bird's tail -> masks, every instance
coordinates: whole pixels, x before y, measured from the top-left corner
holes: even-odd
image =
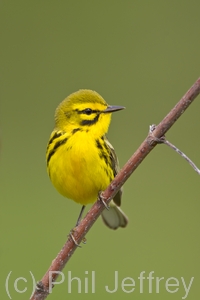
[[[124,212],[111,200],[110,204],[108,205],[110,206],[109,209],[104,209],[104,210],[101,215],[104,223],[110,228],[112,229],[116,229],[119,227],[126,227],[128,223],[128,219]]]

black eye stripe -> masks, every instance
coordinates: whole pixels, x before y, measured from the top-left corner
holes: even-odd
[[[95,113],[99,113],[99,110],[93,110],[89,108],[85,108],[87,109],[81,110],[76,109],[77,113],[79,114],[83,114],[90,115]]]
[[[84,110],[83,109],[83,113],[87,115],[92,115],[90,114],[95,113],[91,110],[93,109],[87,108]]]
[[[93,125],[98,122],[99,116],[99,114],[97,114],[95,118],[91,120],[82,120],[80,124],[83,126],[88,125],[89,126]]]

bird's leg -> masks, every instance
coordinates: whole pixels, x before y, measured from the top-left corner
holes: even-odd
[[[76,228],[80,223],[85,207],[84,204],[82,207],[79,215],[75,226]]]
[[[85,207],[84,204],[82,207],[75,226],[70,232],[69,235],[75,244],[77,246],[81,248],[82,247],[78,244],[73,235],[73,232],[77,229],[75,229],[80,223]],[[86,238],[84,237],[82,241],[85,245],[86,242]]]
[[[101,190],[98,194],[98,201],[102,202],[106,209],[109,210],[109,204],[108,206],[104,200],[104,197],[102,196],[102,192]]]

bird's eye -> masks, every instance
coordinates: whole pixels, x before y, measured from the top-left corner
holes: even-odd
[[[85,113],[83,114],[90,115],[93,113],[92,109],[88,108],[86,108],[83,112]]]

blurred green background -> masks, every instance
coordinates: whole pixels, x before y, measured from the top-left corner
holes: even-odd
[[[3,1],[0,4],[1,47],[0,51],[1,69],[1,87],[0,118],[1,138],[0,183],[1,217],[0,278],[2,299],[8,299],[5,288],[6,276],[12,271],[9,282],[9,288],[12,299],[29,299],[32,289],[30,270],[34,275],[36,280],[40,280],[65,241],[68,233],[76,220],[81,207],[59,195],[52,185],[46,173],[45,157],[46,145],[54,123],[54,111],[58,104],[69,94],[81,88],[93,89],[100,93],[109,104],[126,106],[127,110],[114,114],[108,136],[116,150],[121,166],[125,163],[147,135],[150,124],[159,123],[162,119],[196,80],[199,76],[200,62],[199,16],[200,2],[196,0],[186,1],[34,1]],[[197,299],[199,295],[200,272],[199,213],[199,177],[183,159],[163,144],[154,149],[125,185],[122,207],[129,217],[130,222],[128,228],[115,231],[108,230],[99,219],[87,236],[87,244],[77,250],[63,272],[67,278],[62,285],[55,287],[50,299],[66,299],[71,296],[77,299],[126,299],[132,297],[139,299]],[[168,139],[187,154],[200,167],[199,121],[200,101],[200,96],[166,135]],[[114,271],[118,271],[120,283],[125,277],[132,277],[135,281],[135,291],[127,294],[121,290],[120,284],[117,292],[112,294],[106,292],[105,285],[114,290]],[[160,283],[160,292],[156,293],[155,279],[153,280],[152,293],[149,292],[148,279],[144,280],[144,292],[140,293],[138,277],[143,270],[148,277],[149,272],[154,271],[154,277],[165,277]],[[92,294],[90,284],[88,294],[84,290],[85,271],[91,280],[91,270],[96,272],[96,293]],[[72,283],[72,293],[68,294],[68,272],[82,280],[82,293],[77,293],[77,282]],[[169,277],[176,277],[180,282],[177,293],[171,293],[166,290],[165,283]],[[14,284],[17,277],[25,277],[28,282],[18,281],[18,289],[22,290],[27,287],[27,292],[19,294],[15,291]],[[191,276],[195,279],[186,298],[181,276],[189,286]],[[173,292],[178,286],[170,288]]]

